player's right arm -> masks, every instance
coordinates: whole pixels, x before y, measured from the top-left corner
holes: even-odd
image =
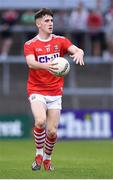
[[[54,70],[58,70],[55,68],[56,62],[55,64],[50,61],[51,62],[45,63],[41,63],[37,61],[34,53],[34,48],[32,42],[34,41],[32,40],[27,42],[24,44],[24,55],[26,58],[27,64],[29,68],[37,70],[40,69],[47,70],[51,72],[56,71]]]
[[[47,70],[53,72],[55,70],[57,70],[57,68],[53,67],[57,64],[55,63],[50,62],[48,63],[41,63],[35,60],[35,57],[32,53],[31,55],[27,55],[26,58],[27,63],[29,68],[36,69],[42,69]]]

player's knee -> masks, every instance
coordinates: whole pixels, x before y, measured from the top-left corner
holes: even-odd
[[[57,129],[48,129],[48,132],[47,133],[49,137],[53,138],[57,136]]]
[[[46,120],[42,119],[39,119],[35,120],[35,127],[40,128],[44,128],[45,126]]]

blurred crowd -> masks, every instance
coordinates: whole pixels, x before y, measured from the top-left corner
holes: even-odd
[[[77,46],[85,50],[86,54],[86,55],[93,56],[99,56],[103,57],[104,60],[112,60],[113,56],[113,0],[111,0],[110,6],[105,10],[102,5],[102,0],[97,0],[96,2],[96,6],[93,8],[88,9],[82,1],[79,2],[77,6],[76,6],[72,9],[67,10],[61,9],[63,10],[53,10],[54,12],[54,33],[61,35],[65,35],[69,37]],[[34,14],[35,10],[31,10],[31,9],[23,11],[11,9],[9,10],[5,10],[1,12],[0,21],[0,58],[4,60],[7,59],[7,56],[17,50],[21,56],[22,52],[18,47],[15,51],[14,48],[15,43],[19,44],[20,42],[23,43],[27,40],[28,40],[35,36],[36,33],[34,19]],[[19,36],[14,28],[18,26],[22,29],[23,26],[23,31],[21,30],[21,34],[23,33],[23,36]],[[15,34],[16,38],[14,36]]]

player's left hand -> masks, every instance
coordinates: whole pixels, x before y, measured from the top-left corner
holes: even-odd
[[[58,69],[57,64],[59,63],[53,63],[55,62],[51,61],[47,64],[49,64],[49,70],[51,73],[55,73]]]
[[[74,54],[69,56],[74,60],[72,61],[76,61],[76,64],[80,64],[81,66],[84,65],[84,59],[83,61],[84,52],[83,51],[79,51]]]

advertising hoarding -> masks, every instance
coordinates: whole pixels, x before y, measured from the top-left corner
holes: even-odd
[[[61,117],[58,129],[58,138],[61,139],[109,139],[113,138],[113,111],[105,110],[63,110],[61,114]],[[27,138],[32,136],[32,130],[34,123],[33,117],[30,117],[26,115],[12,115],[8,116],[4,115],[0,117],[0,139],[11,138]]]

